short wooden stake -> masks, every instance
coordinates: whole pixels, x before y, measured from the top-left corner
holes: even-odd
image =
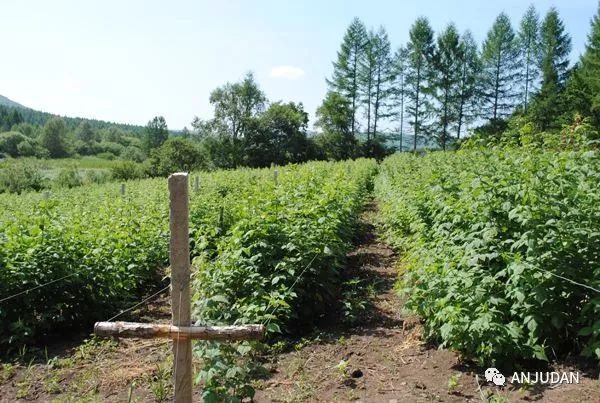
[[[195,179],[195,184],[194,189],[196,193],[199,192],[199,176],[196,176]]]
[[[121,185],[120,192],[123,197],[125,194],[125,185],[123,182]]]
[[[274,170],[274,182],[277,187],[278,185],[278,170]]]
[[[49,191],[45,191],[44,194],[44,199],[47,200],[50,198],[50,194]]]

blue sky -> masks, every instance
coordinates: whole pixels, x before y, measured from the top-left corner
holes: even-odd
[[[361,18],[369,28],[382,25],[387,29],[394,48],[406,42],[410,26],[418,16],[427,16],[436,32],[453,20],[460,30],[470,29],[479,43],[483,40],[497,14],[504,10],[511,18],[515,28],[530,2],[513,0],[501,1],[477,0],[457,1],[426,0],[410,1],[342,1],[229,0],[195,1],[88,0],[84,1],[3,0],[0,4],[0,37],[2,41],[2,62],[0,66],[0,94],[33,108],[63,115],[85,117],[143,125],[155,115],[163,115],[172,130],[188,126],[195,115],[206,119],[213,113],[208,100],[210,91],[226,82],[239,80],[247,71],[252,71],[270,100],[303,102],[311,120],[326,91],[325,77],[331,74],[331,67],[346,27],[354,16]],[[573,40],[572,61],[583,51],[592,16],[599,4],[594,0],[531,1],[542,15],[552,6],[557,7]]]

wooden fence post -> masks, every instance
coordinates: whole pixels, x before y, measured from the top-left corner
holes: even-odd
[[[175,173],[168,177],[168,184],[170,195],[170,260],[172,292],[172,325],[189,327],[191,323],[190,276],[190,266],[188,216],[188,173]],[[174,375],[175,403],[192,403],[192,350],[191,339],[177,337],[173,342],[174,365]]]
[[[199,176],[196,176],[195,179],[195,191],[196,193],[199,192]]]
[[[125,183],[122,183],[121,185],[120,192],[123,197],[125,194]]]
[[[265,326],[261,324],[256,324],[232,326],[191,326],[190,272],[189,237],[189,186],[187,173],[176,173],[168,177],[168,185],[170,196],[170,249],[169,256],[171,271],[171,290],[172,324],[154,324],[127,322],[97,322],[94,327],[95,334],[102,337],[172,338],[173,342],[174,366],[173,382],[175,394],[174,401],[178,403],[192,403],[192,339],[225,341],[248,340],[258,340],[264,337]],[[223,207],[220,211],[220,222],[223,226]]]

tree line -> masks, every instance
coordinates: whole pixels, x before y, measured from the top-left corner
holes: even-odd
[[[598,55],[600,43],[598,15],[594,17],[586,51],[580,62],[569,68],[571,40],[557,9],[551,7],[541,19],[534,6],[529,6],[516,30],[505,12],[498,15],[480,47],[469,30],[461,33],[452,22],[436,35],[426,17],[419,17],[410,28],[408,42],[393,50],[385,28],[367,30],[361,19],[355,18],[348,27],[333,65],[333,73],[327,81],[329,90],[318,112],[318,124],[332,143],[351,144],[361,137],[366,138],[367,154],[374,155],[381,151],[381,143],[389,139],[390,135],[381,129],[383,123],[397,127],[393,137],[402,144],[407,133],[413,136],[412,149],[416,151],[418,140],[434,141],[444,150],[467,134],[467,126],[474,123],[483,124],[479,129],[489,133],[502,132],[507,126],[507,118],[515,115],[524,116],[540,131],[555,130],[572,121],[575,113],[594,117],[598,128],[598,107],[591,98],[598,99]],[[348,157],[349,147],[340,147],[338,158]]]
[[[384,27],[368,30],[358,17],[353,20],[346,31],[334,62],[331,77],[327,79],[328,92],[316,112],[316,136],[308,133],[308,116],[301,102],[270,102],[250,72],[238,82],[225,84],[213,90],[208,97],[215,113],[208,119],[193,118],[190,129],[185,128],[179,133],[169,132],[164,117],[156,116],[143,129],[100,125],[95,121],[37,115],[44,123],[32,123],[31,110],[0,107],[0,152],[13,157],[28,156],[55,158],[82,155],[95,155],[108,159],[119,159],[143,165],[125,164],[117,177],[134,177],[162,175],[174,170],[233,168],[241,166],[262,167],[277,164],[297,163],[315,159],[345,159],[363,156],[380,158],[396,149],[416,151],[419,146],[435,144],[444,150],[454,146],[469,134],[498,138],[500,134],[525,121],[537,133],[559,131],[566,125],[584,122],[597,132],[600,124],[600,10],[594,17],[585,52],[575,66],[569,66],[571,39],[557,10],[551,7],[542,18],[531,5],[515,30],[507,15],[500,12],[480,46],[469,31],[460,32],[452,22],[436,35],[426,17],[420,17],[410,26],[408,42],[394,49]],[[393,147],[389,140],[399,142],[400,147]]]

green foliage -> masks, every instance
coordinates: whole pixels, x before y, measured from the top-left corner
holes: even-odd
[[[328,85],[332,91],[347,100],[349,112],[348,113],[350,134],[354,139],[358,130],[357,115],[357,110],[360,103],[360,89],[359,76],[360,66],[365,53],[365,46],[369,39],[366,28],[360,19],[354,18],[347,30],[344,36],[340,49],[337,54],[337,60],[333,63],[334,69],[331,80],[327,80]]]
[[[414,135],[413,150],[416,150],[418,140],[429,135],[429,126],[427,122],[427,118],[432,112],[431,96],[433,89],[430,82],[435,73],[432,67],[433,58],[435,46],[433,37],[434,33],[427,18],[419,17],[411,27],[409,33],[409,40],[407,44],[408,69],[406,79],[406,94],[409,104],[407,107],[407,114],[412,119],[411,123]]]
[[[60,118],[55,118],[48,120],[43,129],[40,139],[41,145],[48,150],[50,157],[55,158],[65,157],[69,154],[66,142],[66,127],[64,121]]]
[[[359,278],[352,278],[342,283],[342,310],[344,317],[344,321],[350,324],[356,323],[365,311],[367,307],[369,297],[367,287],[364,283],[364,281]]]
[[[58,187],[62,187],[71,188],[81,186],[83,183],[83,181],[76,166],[69,166],[71,167],[64,168],[60,170],[58,175],[55,181]]]
[[[10,164],[0,170],[0,193],[6,192],[19,194],[26,191],[35,190],[40,190],[47,186],[37,164],[27,161],[18,161],[18,162]]]
[[[170,138],[163,144],[159,148],[152,150],[150,156],[148,164],[148,173],[152,176],[167,176],[175,172],[190,171],[198,169],[203,167],[203,161],[202,156],[197,146],[189,140],[181,138]]]
[[[169,135],[167,125],[163,116],[157,116],[150,120],[145,128],[143,142],[146,152],[159,147],[167,140]]]
[[[319,163],[279,168],[279,186],[274,186],[272,169],[224,171],[201,175],[202,192],[191,193],[190,208],[192,257],[199,256],[194,262],[199,271],[195,277],[205,279],[194,284],[198,320],[213,323],[244,323],[269,320],[269,333],[288,330],[298,317],[298,324],[311,322],[313,314],[323,309],[321,302],[333,297],[345,252],[349,247],[355,220],[376,165],[371,160],[343,164]],[[168,260],[168,197],[163,178],[128,182],[125,196],[120,196],[118,184],[90,185],[53,192],[47,199],[44,194],[0,195],[0,298],[70,275],[50,286],[30,291],[0,305],[0,344],[6,352],[46,334],[68,326],[78,326],[108,317],[162,286],[160,280]],[[241,380],[252,372],[255,350],[243,344],[234,344],[229,352],[218,353],[213,359],[221,364],[205,367],[214,376],[213,391],[228,382],[242,394],[250,392]],[[20,162],[8,165],[0,171],[22,169]],[[227,359],[239,363],[240,367],[228,372]],[[222,368],[228,380],[218,377]],[[231,309],[220,310],[227,303],[231,303]],[[290,290],[297,276],[299,282]]]
[[[375,189],[379,198],[384,229],[392,242],[406,252],[407,269],[400,286],[407,293],[408,306],[425,318],[427,336],[478,360],[482,364],[500,360],[523,359],[548,359],[549,355],[578,351],[600,357],[600,300],[594,292],[554,276],[560,276],[598,288],[600,284],[600,193],[597,188],[600,178],[600,158],[596,151],[545,152],[533,149],[523,151],[498,149],[491,151],[468,150],[453,154],[435,153],[420,157],[409,155],[392,156],[384,162]]]
[[[581,57],[579,63],[575,67],[567,82],[566,88],[563,101],[563,110],[567,116],[567,120],[572,120],[574,113],[578,113],[585,117],[592,117],[592,123],[596,129],[600,129],[600,80],[597,79],[600,75],[600,4],[598,9],[591,22],[591,29],[589,33],[585,51]]]
[[[531,110],[532,119],[540,130],[547,130],[557,125],[557,118],[560,114],[562,107],[560,97],[567,75],[567,69],[569,62],[569,54],[571,50],[571,39],[565,31],[564,25],[555,8],[551,8],[542,22],[540,33],[540,68],[542,75],[541,89],[534,98]]]
[[[126,180],[139,179],[143,178],[147,176],[143,165],[132,161],[119,161],[112,166],[110,170],[112,178],[116,180]]]
[[[14,126],[19,124],[23,122],[23,117],[18,109],[11,108],[4,105],[0,105],[0,131],[9,131]]]
[[[10,132],[0,133],[0,152],[5,153],[13,157],[26,156],[31,156],[35,154],[34,144],[33,140],[20,133],[21,132],[12,131]]]
[[[210,95],[210,102],[215,108],[213,127],[218,129],[220,135],[225,135],[235,140],[245,136],[248,120],[257,116],[264,111],[265,105],[267,100],[265,95],[256,82],[252,73],[247,73],[242,81],[235,83],[228,83],[212,91]]]
[[[361,102],[366,105],[367,119],[367,142],[376,141],[378,136],[377,125],[381,120],[392,116],[391,109],[392,106],[391,99],[394,92],[393,86],[396,73],[391,53],[391,45],[385,28],[379,27],[378,31],[370,31],[368,35],[368,41],[365,47],[365,56],[360,66],[359,77],[362,88],[360,90],[361,98]],[[372,154],[365,154],[371,158]]]
[[[437,73],[433,78],[436,89],[433,95],[437,102],[436,113],[438,120],[435,124],[436,129],[434,136],[439,146],[445,151],[451,140],[451,132],[454,129],[453,124],[457,121],[459,112],[457,107],[461,88],[460,84],[463,71],[460,65],[461,61],[461,44],[458,32],[454,25],[450,24],[438,35],[436,49],[433,60],[433,64]]]
[[[89,121],[83,121],[78,127],[75,131],[75,136],[80,140],[88,144],[96,140],[96,134],[94,130],[93,130]]]
[[[509,121],[493,121],[476,129],[475,134],[464,141],[460,145],[462,149],[477,148],[486,148],[523,147],[529,149],[568,150],[594,149],[598,147],[600,136],[600,132],[594,128],[591,122],[591,118],[583,118],[577,113],[573,120],[563,125],[561,130],[545,132],[538,129],[536,124],[526,116],[515,114]]]
[[[270,105],[268,109],[257,118],[248,119],[246,133],[243,143],[244,165],[255,167],[264,167],[274,163],[280,165],[291,163],[298,163],[310,159],[312,151],[311,144],[306,135],[308,116],[304,110],[302,104],[275,102]]]
[[[351,158],[355,156],[357,151],[356,148],[357,142],[352,133],[352,110],[350,102],[347,99],[335,92],[328,92],[322,104],[316,111],[317,120],[315,126],[321,128],[322,132],[315,140],[327,159],[339,160],[343,160]]]
[[[484,113],[481,114],[486,118],[494,120],[503,118],[511,113],[513,108],[516,104],[518,94],[515,90],[515,85],[519,77],[519,50],[517,41],[509,18],[505,13],[501,13],[496,19],[483,44],[481,57],[483,69],[482,84],[482,97]]]
[[[521,94],[523,98],[523,103],[524,111],[527,112],[528,105],[530,101],[531,95],[535,89],[536,80],[539,75],[539,68],[538,63],[540,51],[539,40],[539,31],[540,29],[539,16],[534,6],[530,5],[521,20],[519,31],[517,37],[517,42],[520,52],[520,66],[522,70],[522,75]]]
[[[128,160],[140,163],[144,161],[145,157],[143,151],[139,148],[135,146],[130,145],[125,148],[121,154],[121,158],[124,160]]]
[[[246,186],[240,181],[223,186],[218,205],[224,206],[224,219],[215,235],[195,236],[195,251],[198,256],[192,264],[198,269],[193,281],[195,293],[194,315],[201,324],[224,324],[267,323],[268,336],[308,329],[335,298],[340,288],[340,272],[356,226],[356,222],[375,168],[374,161],[361,160],[337,164],[321,162],[297,166],[280,167],[278,185],[261,182],[261,187]],[[238,394],[239,398],[248,396],[232,390],[232,377],[246,386],[254,348],[246,343],[238,344],[199,343],[198,352],[205,363],[209,363],[200,377],[205,383],[205,398],[211,396],[221,401],[229,393]],[[272,171],[264,171],[271,179]],[[240,347],[244,353],[240,356]]]

